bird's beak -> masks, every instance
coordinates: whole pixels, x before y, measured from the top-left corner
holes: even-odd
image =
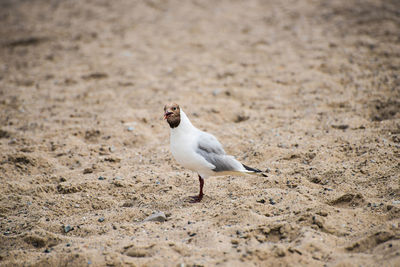
[[[174,113],[168,111],[166,113],[165,111],[164,118],[165,119],[169,118],[167,117]]]

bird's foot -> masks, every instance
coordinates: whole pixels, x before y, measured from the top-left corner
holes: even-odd
[[[192,203],[197,203],[201,202],[201,201],[203,197],[203,195],[198,195],[194,196],[190,196],[190,198],[189,202]]]

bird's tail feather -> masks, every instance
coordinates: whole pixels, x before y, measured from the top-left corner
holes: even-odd
[[[262,171],[258,169],[249,167],[243,164],[242,164],[245,169],[250,172],[257,173],[261,173]]]

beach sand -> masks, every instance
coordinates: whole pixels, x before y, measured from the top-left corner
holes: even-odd
[[[0,266],[400,266],[400,5],[398,0],[278,1],[104,1],[10,1],[0,2]],[[195,126],[216,136],[227,151],[246,165],[264,170],[265,176],[237,176],[211,177],[205,181],[205,197],[201,203],[188,203],[189,196],[198,194],[197,174],[184,169],[175,162],[169,150],[169,126],[163,119],[163,106],[169,102],[179,103]],[[142,221],[156,211],[166,214],[165,222]]]

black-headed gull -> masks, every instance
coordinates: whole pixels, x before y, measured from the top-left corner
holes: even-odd
[[[198,129],[194,127],[187,116],[179,106],[178,104],[167,104],[164,108],[164,119],[166,119],[170,127],[170,149],[176,161],[184,167],[197,173],[199,177],[200,187],[199,195],[192,197],[194,202],[200,202],[203,197],[203,193],[204,179],[213,176],[217,176],[231,174],[244,174],[259,173],[262,171],[247,166],[239,162],[232,156],[226,154],[222,146],[214,136]]]

